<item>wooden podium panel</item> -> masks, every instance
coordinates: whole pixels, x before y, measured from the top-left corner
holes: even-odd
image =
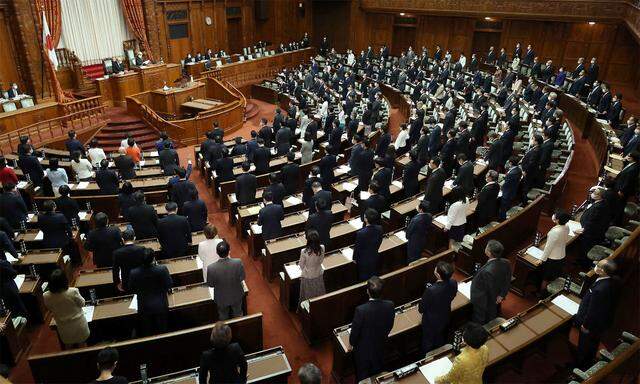
[[[125,97],[141,92],[163,87],[165,81],[170,87],[181,75],[180,64],[154,64],[149,66],[137,67],[132,71],[128,71],[124,73],[112,75],[107,78],[103,77],[96,80],[96,86],[98,94],[102,96],[104,102],[118,106],[125,106]]]
[[[206,84],[199,82],[195,82],[191,85],[184,88],[172,88],[166,91],[161,88],[152,91],[149,96],[149,106],[155,111],[176,115],[180,112],[181,106],[184,103],[192,99],[197,99],[206,97]]]

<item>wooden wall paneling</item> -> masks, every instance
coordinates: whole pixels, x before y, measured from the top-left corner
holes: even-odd
[[[613,83],[619,83],[632,84],[640,72],[637,67],[640,65],[640,49],[626,27],[620,26],[617,30],[611,48],[607,69],[605,73],[607,79]]]
[[[215,30],[215,34],[217,41],[217,46],[214,48],[217,50],[223,49],[230,53],[229,50],[227,32],[227,22],[225,5],[225,1],[216,1],[214,4],[214,12],[215,16],[214,20]]]
[[[18,71],[18,58],[15,52],[17,52],[13,38],[13,33],[11,24],[7,21],[13,17],[7,14],[11,11],[7,8],[0,8],[0,51],[9,54],[0,55],[0,90],[3,91],[7,90],[13,82],[17,83],[21,89],[25,89],[25,84],[22,80]]]
[[[331,45],[338,51],[342,51],[347,50],[349,41],[344,37],[349,35],[350,26],[349,24],[351,8],[350,3],[343,1],[338,0],[334,1],[316,1],[312,3],[313,11],[313,29],[312,40],[315,45],[319,46],[323,36],[326,36]]]
[[[394,14],[369,14],[367,20],[371,27],[368,41],[365,45],[365,48],[370,45],[375,52],[378,52],[381,47],[385,44],[393,49],[392,45],[393,22]]]

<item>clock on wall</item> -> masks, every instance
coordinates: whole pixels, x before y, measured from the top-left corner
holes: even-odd
[[[205,18],[205,22],[207,26],[208,24],[208,26],[212,25],[212,21],[211,17],[207,16]]]

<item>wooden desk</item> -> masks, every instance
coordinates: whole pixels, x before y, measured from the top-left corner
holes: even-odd
[[[156,64],[147,66],[135,68],[134,70],[119,74],[112,75],[107,78],[103,77],[95,80],[98,95],[101,95],[103,102],[113,106],[125,106],[125,98],[130,95],[157,88],[162,87],[164,83],[172,85],[176,79],[180,78],[180,73],[181,69],[179,64]]]
[[[165,90],[161,88],[150,91],[147,105],[156,112],[177,116],[181,115],[181,105],[190,100],[204,98],[206,97],[206,85],[201,82],[195,82],[184,87],[172,88]]]
[[[47,354],[31,355],[28,360],[35,383],[51,383],[88,382],[95,379],[96,374],[95,361],[97,353],[108,345],[118,350],[120,357],[118,365],[118,372],[132,381],[140,379],[140,364],[147,364],[149,377],[157,376],[192,368],[199,363],[201,352],[212,347],[209,340],[213,322],[203,326],[147,337]],[[238,342],[245,353],[253,353],[263,349],[262,313],[255,314],[225,321],[232,328],[233,342]],[[167,354],[157,351],[180,351],[171,354],[171,358],[167,360]]]
[[[42,286],[44,279],[39,276],[26,275],[24,280],[19,289],[20,297],[24,304],[27,310],[29,323],[32,324],[39,324],[44,322],[46,310],[43,300],[43,291]]]
[[[26,352],[29,346],[29,339],[27,338],[25,325],[19,326],[19,328],[14,327],[11,311],[7,311],[5,315],[0,317],[0,324],[3,330],[0,333],[0,359],[10,365],[16,365],[24,352]]]
[[[181,103],[181,109],[186,112],[191,112],[196,113],[205,112],[215,108],[224,104],[224,103],[217,101],[205,99],[197,99]]]
[[[57,118],[60,114],[57,102],[43,102],[30,107],[18,109],[14,111],[4,112],[0,113],[0,133],[8,133],[39,122]]]

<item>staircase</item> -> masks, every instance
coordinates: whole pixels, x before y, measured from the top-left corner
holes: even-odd
[[[131,134],[140,148],[144,151],[150,151],[155,149],[155,143],[159,138],[159,132],[154,128],[149,126],[141,120],[125,113],[119,113],[118,108],[112,108],[112,113],[109,113],[110,122],[93,137],[98,141],[99,145],[106,153],[117,152],[121,142],[128,134]]]

